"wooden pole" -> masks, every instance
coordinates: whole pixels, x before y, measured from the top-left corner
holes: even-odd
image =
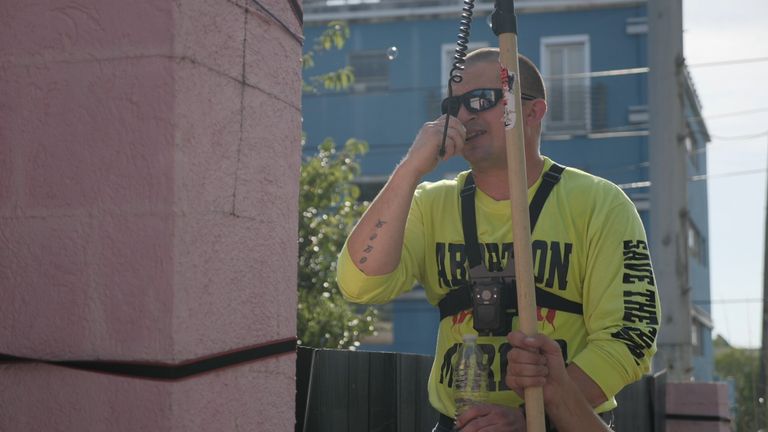
[[[494,32],[499,36],[499,42],[502,84],[504,92],[507,166],[513,229],[514,251],[520,330],[529,336],[537,334],[537,324],[530,225],[527,192],[527,178],[519,74],[518,49],[513,0],[497,0],[493,20]],[[545,432],[545,414],[543,400],[543,391],[541,387],[529,387],[524,390],[527,432]]]

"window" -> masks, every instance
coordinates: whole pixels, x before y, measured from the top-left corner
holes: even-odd
[[[389,62],[387,56],[386,50],[376,50],[374,51],[363,51],[353,52],[349,54],[349,64],[353,69],[355,81],[352,87],[354,91],[360,92],[386,90],[389,88]]]
[[[545,121],[545,131],[552,133],[587,133],[590,128],[590,83],[588,74],[590,70],[589,49],[589,35],[574,35],[570,36],[544,37],[541,41],[541,71],[544,76],[547,89],[548,107],[548,114]]]
[[[707,253],[708,255],[706,240],[691,219],[688,220],[687,239],[688,249],[690,256],[694,257],[700,264],[707,265]]]
[[[447,85],[451,70],[453,66],[456,44],[443,44],[441,47],[441,63],[440,84],[442,91],[442,98],[447,97]],[[476,49],[490,46],[488,42],[482,41],[480,42],[472,42],[468,44],[468,53]]]
[[[698,356],[703,355],[703,348],[702,344],[703,338],[703,326],[694,320],[691,327],[692,335],[692,351],[693,355]]]

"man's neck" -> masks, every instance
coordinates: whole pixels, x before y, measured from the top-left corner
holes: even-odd
[[[493,199],[499,201],[509,199],[509,194],[508,175],[506,167],[491,169],[472,169],[473,177],[478,188]],[[544,166],[544,160],[542,156],[537,155],[526,161],[527,189],[534,185],[540,176]]]

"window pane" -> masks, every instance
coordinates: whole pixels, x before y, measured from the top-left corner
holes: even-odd
[[[550,115],[549,120],[553,122],[562,122],[566,120],[565,115],[565,92],[566,90],[564,81],[560,76],[564,75],[563,48],[556,46],[552,46],[548,53],[549,68],[548,75],[550,76],[549,83],[548,94],[550,105],[549,109]]]
[[[588,130],[588,115],[590,90],[588,77],[572,76],[576,74],[583,74],[589,71],[586,59],[587,39],[583,41],[569,41],[561,43],[554,42],[549,44],[545,41],[543,54],[546,64],[545,76],[548,94],[548,114],[545,124],[546,132],[580,132]]]
[[[349,64],[352,66],[355,78],[354,88],[361,91],[382,90],[388,89],[389,85],[389,65],[385,51],[381,50],[375,51],[364,51],[351,53],[349,57]]]

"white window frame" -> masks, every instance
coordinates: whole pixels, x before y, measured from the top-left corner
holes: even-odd
[[[584,73],[588,74],[591,72],[590,39],[588,34],[578,34],[574,35],[541,37],[540,45],[541,72],[544,78],[546,86],[552,74],[548,59],[547,50],[550,46],[573,44],[582,44],[584,47],[584,62],[585,68]],[[584,128],[580,128],[573,130],[564,130],[560,128],[555,128],[555,130],[548,130],[547,125],[551,120],[549,116],[545,117],[544,128],[545,132],[560,133],[589,133],[591,130],[591,81],[588,75],[583,78],[586,98],[584,106],[585,112]]]
[[[457,47],[456,43],[441,44],[441,58],[440,83],[442,95],[443,98],[447,97],[447,85],[449,77],[449,73],[453,66],[453,56]],[[467,52],[480,48],[488,47],[490,42],[484,41],[480,41],[478,42],[469,42]]]

